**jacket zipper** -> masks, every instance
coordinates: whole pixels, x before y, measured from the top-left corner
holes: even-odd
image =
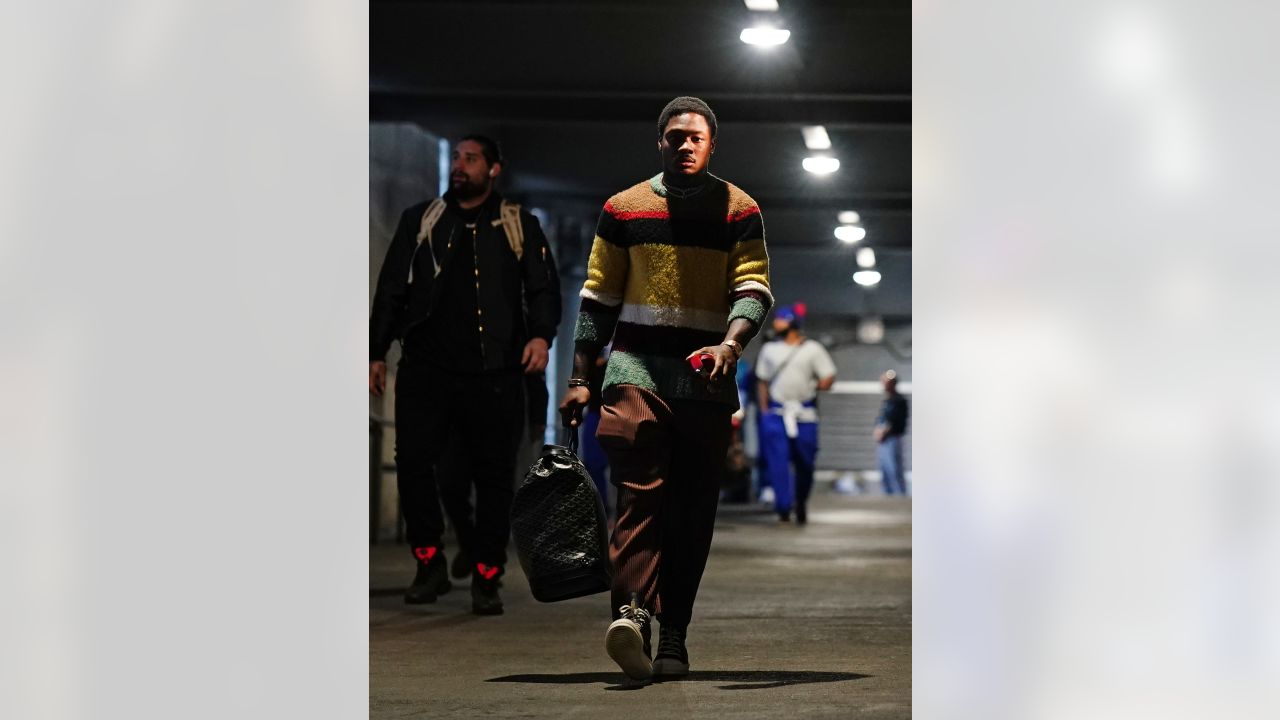
[[[485,369],[487,357],[485,350],[483,331],[483,318],[480,287],[480,275],[478,259],[478,244],[477,240],[478,226],[478,219],[477,222],[471,226],[472,231],[473,249],[473,264],[475,279],[477,310],[477,319],[481,353],[481,369]]]

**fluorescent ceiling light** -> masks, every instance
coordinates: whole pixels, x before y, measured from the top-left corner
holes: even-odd
[[[865,318],[858,322],[857,329],[857,336],[859,341],[865,344],[876,344],[882,342],[884,338],[884,325],[882,319],[874,316],[870,316]]]
[[[846,243],[850,244],[858,242],[866,237],[866,231],[863,227],[843,225],[836,228],[834,232],[836,238]]]
[[[752,11],[760,11],[775,12],[779,10],[777,0],[744,0],[746,7]]]
[[[774,46],[783,44],[789,39],[790,30],[760,26],[741,30],[740,38],[744,43],[763,46]]]
[[[860,217],[858,213],[854,211],[843,211],[838,214],[838,222],[842,224],[854,225],[860,223]]]
[[[807,126],[802,128],[802,133],[806,147],[811,150],[826,150],[831,148],[831,142],[824,126]]]
[[[817,174],[829,174],[838,170],[840,166],[840,162],[838,158],[824,157],[806,157],[802,162],[803,169],[809,172]]]
[[[854,273],[852,277],[854,282],[862,286],[873,286],[879,283],[881,279],[881,273],[874,270],[863,270]]]
[[[857,249],[856,258],[857,265],[861,268],[867,269],[875,267],[876,260],[874,250],[868,247]]]

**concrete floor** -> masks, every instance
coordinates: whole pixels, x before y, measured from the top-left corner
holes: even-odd
[[[910,501],[898,498],[852,498],[823,494],[815,497],[808,527],[780,526],[774,516],[732,506],[721,508],[713,549],[689,631],[690,678],[632,687],[604,652],[603,639],[609,616],[606,594],[553,604],[536,603],[514,559],[504,580],[505,616],[481,618],[470,614],[468,585],[460,582],[434,605],[405,606],[400,596],[412,573],[411,557],[403,546],[384,545],[371,548],[370,648],[370,718],[782,718],[910,718],[911,680],[911,544]]]

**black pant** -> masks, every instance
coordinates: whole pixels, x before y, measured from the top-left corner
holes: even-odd
[[[523,382],[519,372],[477,375],[453,373],[429,366],[401,364],[396,378],[396,461],[401,510],[405,518],[408,541],[412,547],[442,546],[443,522],[437,467],[449,451],[465,454],[476,493],[475,537],[468,550],[472,561],[492,565],[506,565],[515,460],[524,417]]]
[[[663,626],[687,627],[711,547],[720,489],[731,433],[730,408],[724,404],[690,400],[664,400],[652,392],[632,385],[618,385],[605,389],[597,437],[609,457],[611,477],[618,490],[618,517],[610,541],[610,557],[614,570],[611,604],[614,619],[635,592],[641,604],[657,614]]]

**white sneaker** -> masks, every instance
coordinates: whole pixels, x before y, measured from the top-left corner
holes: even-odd
[[[628,677],[637,680],[647,680],[653,675],[652,665],[646,649],[645,632],[648,628],[650,615],[646,609],[636,607],[634,599],[631,604],[622,606],[620,610],[622,617],[610,624],[606,633],[606,651]]]
[[[771,507],[775,504],[776,498],[774,491],[771,487],[767,486],[761,490],[758,497],[758,502],[762,505]]]

